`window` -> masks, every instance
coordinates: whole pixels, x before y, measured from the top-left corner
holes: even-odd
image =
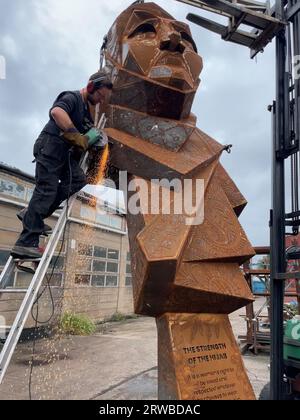
[[[80,213],[82,218],[86,220],[91,220],[89,221],[95,222],[96,211],[92,208],[85,206],[81,206],[81,208]]]
[[[32,196],[33,192],[33,187],[30,187],[20,183],[7,179],[3,178],[5,177],[0,176],[0,194],[13,197],[23,201],[29,202]]]
[[[17,272],[16,278],[14,284],[14,286],[15,288],[26,289],[28,288],[32,279],[32,274],[24,273],[26,272],[19,272],[21,271]]]
[[[92,278],[92,284],[90,285],[94,286],[99,287],[104,287],[105,285],[105,276],[103,275],[93,275]]]
[[[13,287],[21,289],[26,289],[28,288],[33,277],[32,274],[27,273],[19,271],[17,271],[15,277],[14,284],[12,284],[12,288]],[[43,287],[48,285],[48,281],[51,287],[62,287],[63,279],[63,274],[61,273],[52,272],[52,270],[49,270],[43,280],[42,285]]]
[[[93,263],[93,272],[97,271],[104,272],[106,271],[106,262],[104,261],[94,260]]]
[[[117,216],[110,216],[110,226],[116,229],[121,230],[122,228],[122,218]]]
[[[26,195],[26,189],[24,185],[16,183],[17,182],[10,181],[6,179],[1,177],[0,180],[0,193],[4,195],[11,196],[21,200],[25,201]]]
[[[132,285],[132,277],[130,276],[131,277],[126,277],[125,282],[125,286],[127,287],[131,287]]]
[[[92,256],[93,254],[93,249],[92,245],[89,245],[80,243],[78,246],[78,253],[79,255],[83,255]]]
[[[76,274],[75,277],[75,284],[80,285],[87,285],[87,287],[90,283],[90,275],[80,274]]]
[[[107,272],[114,273],[118,273],[119,271],[119,264],[117,263],[108,262],[107,265]]]
[[[48,280],[51,287],[62,287],[63,283],[63,272],[65,264],[65,257],[60,255],[54,255],[51,260],[45,277],[43,280],[43,284],[46,285],[48,284]]]
[[[97,214],[96,218],[96,222],[99,222],[97,223],[102,224],[106,226],[110,226],[110,216],[106,214]]]
[[[2,250],[0,250],[0,267],[4,267],[5,266],[10,255],[10,251]]]
[[[129,251],[127,254],[126,275],[125,282],[125,284],[126,287],[131,287],[132,285],[132,276],[131,259],[131,255]]]
[[[48,284],[48,280],[49,282],[51,287],[62,287],[63,275],[60,273],[54,273],[51,275],[48,274],[46,278],[46,275],[45,278],[43,280],[43,284],[44,286]]]
[[[53,256],[50,262],[49,266],[49,270],[62,270],[64,267],[64,257],[62,256]]]
[[[116,276],[112,276],[108,275],[110,276],[106,276],[106,286],[109,287],[117,287],[118,285],[118,277]]]
[[[110,249],[108,249],[108,257],[106,258],[111,259],[119,260],[119,251]]]
[[[104,287],[117,287],[119,282],[119,262],[120,250],[110,249],[102,247],[83,244],[79,244],[78,251],[79,256],[76,262],[76,267],[75,284],[83,286]]]
[[[102,248],[102,247],[95,246],[94,249],[94,256],[97,257],[102,258],[106,258],[107,256],[107,250],[106,248]]]
[[[106,211],[102,209],[98,210],[85,206],[82,205],[80,210],[80,214],[83,219],[88,220],[94,223],[96,223],[100,225],[110,227],[114,229],[121,230],[122,230],[123,226],[123,217],[120,216],[116,214],[111,214]]]
[[[87,257],[78,257],[76,260],[76,270],[79,271],[84,271],[88,272],[92,271],[92,259]]]

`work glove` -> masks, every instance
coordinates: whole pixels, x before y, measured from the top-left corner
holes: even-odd
[[[69,129],[68,131],[63,133],[63,137],[70,143],[74,146],[78,147],[84,151],[87,151],[89,147],[93,146],[103,148],[108,144],[108,138],[105,132],[94,127],[93,127],[84,135],[81,134],[74,128]]]
[[[85,151],[88,149],[89,145],[88,140],[89,140],[87,136],[80,134],[77,130],[72,128],[72,129],[69,130],[63,133],[63,138],[67,140],[72,146],[76,146]]]
[[[88,139],[88,147],[95,146],[104,148],[108,143],[108,138],[106,134],[103,130],[98,129],[94,127],[90,129],[85,135]]]

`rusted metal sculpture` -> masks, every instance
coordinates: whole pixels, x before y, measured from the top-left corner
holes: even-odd
[[[152,179],[191,180],[189,194],[195,196],[195,180],[204,179],[204,223],[187,223],[187,214],[177,214],[173,209],[166,215],[162,205],[156,215],[144,210],[137,215],[127,214],[132,261],[135,313],[156,317],[158,326],[159,370],[159,399],[253,399],[254,395],[244,369],[237,345],[234,339],[227,315],[252,301],[252,295],[239,267],[255,253],[237,219],[247,202],[219,162],[224,147],[195,126],[196,118],[191,112],[193,100],[200,83],[199,77],[203,66],[188,25],[177,21],[155,3],[135,3],[119,16],[109,31],[106,54],[106,63],[112,70],[114,77],[114,90],[108,112],[108,132],[112,145],[110,166],[130,173],[129,181],[148,186],[149,193],[138,192],[141,208],[145,209],[153,191],[159,187]],[[170,191],[171,203],[183,199],[176,188]]]

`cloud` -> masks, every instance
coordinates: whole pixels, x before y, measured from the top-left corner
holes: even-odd
[[[6,57],[10,57],[14,60],[17,61],[18,55],[18,49],[15,40],[9,35],[5,35],[2,39],[3,53]]]
[[[7,79],[0,81],[0,134],[1,160],[33,174],[32,155],[33,143],[48,118],[48,111],[58,93],[67,89],[78,89],[84,85],[88,77],[98,68],[100,47],[104,36],[119,13],[131,4],[131,0],[115,0],[111,1],[87,0],[1,0],[0,29],[0,56],[5,56]],[[195,101],[193,111],[198,116],[198,126],[221,142],[233,144],[232,155],[223,155],[222,162],[250,203],[240,219],[250,238],[257,245],[268,244],[268,210],[270,206],[270,187],[271,165],[270,159],[271,129],[271,115],[265,110],[274,98],[274,46],[268,46],[264,54],[260,54],[256,60],[250,60],[248,49],[222,41],[219,36],[204,30],[194,24],[190,24],[198,49],[204,60],[202,83]],[[203,13],[199,10],[175,1],[161,0],[159,4],[180,20],[184,20],[188,12]]]

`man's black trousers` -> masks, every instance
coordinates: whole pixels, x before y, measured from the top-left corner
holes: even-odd
[[[36,182],[36,186],[23,221],[23,230],[16,244],[22,246],[37,247],[39,243],[39,237],[44,229],[44,219],[52,215],[52,214],[65,199],[82,189],[86,184],[86,177],[79,165],[79,159],[73,153],[70,147],[65,141],[58,137],[46,133],[42,133],[34,145],[34,154],[36,161],[36,172],[35,176]]]

